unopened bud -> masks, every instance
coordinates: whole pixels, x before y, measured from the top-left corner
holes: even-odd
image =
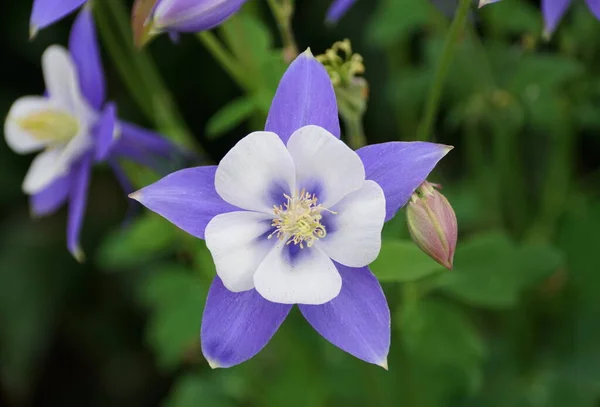
[[[199,32],[211,29],[221,24],[239,10],[247,0],[137,0],[132,21],[136,42],[140,46],[144,44],[154,36],[163,32]]]
[[[452,207],[446,197],[436,190],[438,186],[425,181],[412,195],[406,211],[409,231],[412,239],[419,248],[443,266],[449,269],[453,268],[453,259],[456,246],[458,229],[456,216]]]

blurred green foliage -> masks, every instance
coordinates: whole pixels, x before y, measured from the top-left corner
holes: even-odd
[[[0,405],[89,406],[337,406],[594,407],[600,402],[600,272],[600,188],[600,23],[577,1],[550,42],[541,40],[542,17],[536,1],[506,0],[471,13],[468,29],[462,34],[445,86],[433,140],[457,147],[432,175],[456,210],[460,231],[453,272],[444,270],[409,241],[402,212],[385,227],[382,253],[371,267],[382,282],[391,307],[393,327],[389,371],[359,362],[319,337],[295,310],[263,352],[245,364],[228,370],[210,370],[199,348],[200,317],[214,268],[206,246],[152,213],[138,213],[123,226],[127,202],[108,170],[97,169],[91,191],[83,241],[90,259],[86,265],[77,265],[64,249],[65,211],[43,220],[29,220],[20,185],[30,158],[16,156],[0,143],[0,220]],[[254,0],[216,32],[236,62],[233,72],[225,72],[202,46],[207,37],[184,36],[177,46],[161,37],[141,56],[104,25],[105,61],[111,98],[118,102],[121,117],[158,128],[177,141],[192,133],[210,161],[216,161],[240,138],[263,125],[276,86],[285,68],[274,23],[264,3]],[[299,0],[293,26],[301,49],[310,46],[316,55],[346,36],[364,59],[371,93],[364,126],[369,143],[415,138],[432,77],[450,20],[446,12],[456,5],[452,0],[359,1],[336,28],[321,24],[328,1]],[[66,43],[70,19],[42,32],[34,42],[27,42],[28,2],[10,2],[3,10],[0,43],[5,56],[0,94],[0,109],[3,113],[18,96],[43,92],[39,63],[42,50],[51,43]],[[135,184],[142,185],[157,177],[130,166]],[[102,7],[98,24],[108,24],[121,7]],[[175,110],[176,123],[154,115]],[[135,77],[136,66],[147,74]]]

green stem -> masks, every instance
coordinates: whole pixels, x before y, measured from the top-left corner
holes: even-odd
[[[292,28],[291,21],[294,11],[294,7],[293,0],[268,0],[268,4],[276,21],[283,46],[284,59],[289,63],[298,55],[298,50]]]
[[[232,53],[228,50],[224,46],[212,31],[204,31],[197,34],[198,38],[209,52],[229,75],[239,86],[245,90],[252,90],[252,85],[247,80],[242,68]]]
[[[200,150],[199,146],[185,125],[173,101],[172,96],[162,80],[151,58],[145,53],[135,48],[129,22],[127,11],[121,2],[117,1],[95,2],[95,7],[98,23],[99,31],[110,54],[130,92],[144,114],[160,131],[170,136],[172,140],[188,147]]]
[[[425,108],[425,115],[420,128],[417,139],[423,141],[428,140],[431,134],[439,106],[443,88],[452,60],[457,43],[466,25],[468,12],[471,4],[471,0],[460,0],[459,6],[455,14],[454,19],[447,34],[441,56],[438,63],[434,76],[433,84],[429,93]]]
[[[551,239],[557,223],[565,208],[571,185],[572,165],[573,150],[575,143],[575,138],[571,131],[572,127],[568,124],[570,120],[565,118],[563,125],[549,133],[554,136],[551,153],[546,163],[547,171],[544,184],[539,202],[538,216],[528,232],[526,238],[530,241],[546,241]]]
[[[362,123],[362,116],[352,116],[352,118],[347,118],[342,115],[343,121],[344,119],[347,141],[348,145],[355,150],[365,146],[367,142]]]

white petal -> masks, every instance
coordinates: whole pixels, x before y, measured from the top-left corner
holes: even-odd
[[[40,150],[46,145],[46,141],[40,141],[28,132],[23,129],[17,122],[32,114],[40,111],[57,109],[56,104],[52,103],[48,98],[35,96],[28,96],[21,98],[14,102],[9,112],[4,125],[5,138],[8,145],[15,152],[24,154]]]
[[[336,214],[327,215],[329,229],[327,229],[327,235],[319,241],[319,247],[332,259],[348,267],[363,267],[375,260],[379,253],[381,246],[381,234],[386,214],[385,197],[382,189],[376,182],[367,180],[363,187],[347,195],[336,205],[332,209]]]
[[[206,244],[212,255],[218,275],[229,290],[235,292],[245,291],[254,288],[253,276],[258,267],[277,240],[271,240],[266,237],[271,228],[272,216],[256,212],[240,211],[218,215],[209,222],[205,230]]]
[[[309,248],[300,249],[291,245],[286,245],[284,241],[279,241],[277,245],[270,251],[258,268],[254,276],[255,287],[260,295],[271,302],[289,304],[305,304],[316,305],[323,304],[333,299],[339,294],[342,284],[341,277],[334,264],[328,256],[316,246]],[[291,251],[296,252],[292,256]]]
[[[32,162],[24,180],[23,187],[22,186],[24,192],[31,195],[39,192],[55,180],[66,173],[66,169],[56,165],[63,151],[57,148],[47,150],[37,155]]]
[[[44,78],[48,93],[50,99],[78,116],[87,109],[80,90],[77,69],[68,51],[60,46],[54,45],[47,48],[42,57],[42,63]]]
[[[87,131],[87,128],[83,127],[77,136],[70,140],[62,150],[61,154],[58,158],[56,164],[57,168],[66,170],[87,151],[92,147],[93,141],[90,135]]]
[[[332,206],[348,193],[361,187],[365,180],[365,172],[363,163],[357,154],[345,144],[326,130],[318,126],[310,125],[301,128],[293,133],[288,141],[287,146],[296,166],[296,182],[299,189],[306,188],[307,192],[317,195],[320,204],[326,207]]]
[[[273,205],[281,205],[284,201],[283,193],[289,194],[295,188],[295,176],[294,163],[284,144],[276,134],[269,132],[254,132],[239,141],[225,156],[220,162],[215,175],[215,187],[218,194],[227,202],[243,209],[259,211],[272,214]]]

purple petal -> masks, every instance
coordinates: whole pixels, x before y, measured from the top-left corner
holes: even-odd
[[[586,0],[587,3],[590,10],[595,16],[599,21],[600,19],[600,0]]]
[[[334,345],[358,358],[367,362],[379,365],[387,369],[387,357],[390,345],[390,311],[384,294],[378,281],[368,268],[351,268],[335,263],[342,277],[342,289],[339,295],[331,301],[322,305],[298,305],[304,316],[317,332]]]
[[[226,289],[220,279],[216,276],[209,291],[202,319],[201,334],[202,351],[211,367],[230,367],[246,361],[262,350],[275,333],[290,311],[292,305],[279,304],[270,302],[261,297],[254,289],[248,291],[235,293]]]
[[[571,2],[571,0],[542,0],[542,5],[541,3],[543,18],[544,16],[545,26],[544,31],[545,35],[549,35],[553,33],[561,19],[562,18]]]
[[[324,67],[314,58],[311,52],[307,50],[295,59],[289,67],[282,78],[272,103],[265,127],[266,131],[275,132],[286,143],[293,132],[307,125],[317,125],[324,128],[334,135],[339,139],[340,133],[336,96],[328,74]]]
[[[71,254],[79,261],[83,261],[84,255],[79,244],[79,236],[83,221],[87,199],[88,190],[93,159],[92,154],[87,154],[72,168],[72,184],[69,197],[69,208],[67,226],[67,247]]]
[[[138,201],[149,209],[162,216],[180,228],[194,236],[203,239],[206,226],[214,216],[225,212],[239,211],[240,209],[229,204],[222,200],[215,190],[215,176],[216,166],[203,166],[178,171],[171,174],[131,195],[132,198]]]
[[[406,204],[413,192],[424,181],[435,166],[453,147],[444,145],[424,142],[390,142],[363,147],[357,151],[365,167],[366,179],[372,180],[378,183],[384,191],[386,202],[386,221],[392,218],[399,209]]]
[[[92,13],[89,7],[84,7],[79,14],[75,21],[71,30],[69,41],[69,50],[76,65],[81,89],[83,94],[93,108],[97,110],[101,109],[105,99],[105,79],[102,67],[98,43]]]
[[[219,25],[240,9],[247,0],[161,0],[156,6],[153,17],[155,30],[162,31],[197,32],[211,29]]]
[[[34,0],[32,13],[30,20],[30,24],[32,32],[35,32],[39,29],[44,28],[64,17],[75,10],[87,1],[85,0]]]
[[[328,10],[327,13],[327,21],[334,23],[338,21],[347,11],[355,2],[357,0],[335,0]]]
[[[51,214],[64,204],[68,196],[71,183],[71,178],[69,174],[63,177],[58,179],[40,192],[30,197],[30,205],[33,216],[43,216]]]
[[[114,141],[114,134],[116,122],[116,105],[113,103],[108,103],[94,128],[95,146],[95,160],[102,161],[107,158]]]

